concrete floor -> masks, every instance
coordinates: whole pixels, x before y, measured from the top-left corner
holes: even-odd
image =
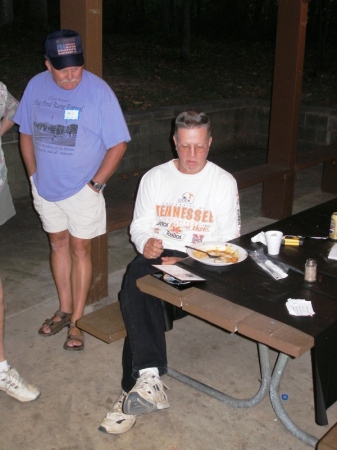
[[[124,435],[114,436],[101,433],[96,429],[120,392],[122,340],[109,345],[87,334],[85,352],[65,352],[62,347],[66,336],[66,329],[51,338],[42,338],[36,333],[44,319],[51,316],[57,308],[57,296],[49,268],[48,255],[48,241],[28,200],[16,202],[17,215],[0,229],[0,273],[3,281],[7,306],[6,315],[6,345],[7,359],[22,375],[41,389],[42,396],[35,402],[22,404],[0,392],[0,450],[14,450],[22,448],[29,450],[96,450],[133,448],[139,450],[239,449],[298,450],[310,448],[291,435],[276,418],[268,398],[252,409],[234,409],[167,376],[162,379],[169,387],[170,408],[161,412],[140,416],[134,428]],[[230,334],[192,317],[188,317],[175,323],[173,330],[167,334],[169,366],[196,378],[228,394],[242,398],[250,397],[258,390],[260,377],[256,344],[237,335]],[[337,421],[337,403],[328,409],[329,426],[323,427],[315,425],[310,353],[288,363],[280,391],[289,395],[285,407],[291,418],[304,430],[319,438]],[[133,258],[134,250],[128,239],[127,228],[109,234],[109,297],[87,308],[85,312],[90,312],[116,300],[127,263]],[[335,197],[318,190],[321,167],[315,167],[299,173],[295,191],[294,213]],[[261,189],[257,186],[240,192],[244,234],[272,221],[259,216]],[[271,350],[271,362],[275,360],[277,354]]]

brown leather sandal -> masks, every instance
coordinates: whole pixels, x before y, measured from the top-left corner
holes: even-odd
[[[46,319],[43,324],[41,328],[38,330],[38,334],[45,337],[54,335],[61,331],[64,327],[69,326],[71,319],[72,313],[65,313],[59,310],[54,313],[54,316],[50,319]],[[46,325],[50,328],[50,332],[48,333],[43,332],[43,328],[45,324]],[[52,319],[56,316],[60,317],[61,321],[56,321]]]
[[[74,327],[78,328],[74,322],[71,322],[70,324],[68,333],[67,338],[63,346],[64,350],[75,351],[80,351],[84,349],[84,335],[82,331],[80,329],[81,334],[72,334],[71,331]],[[82,343],[78,346],[71,347],[67,345],[70,340],[76,340]]]

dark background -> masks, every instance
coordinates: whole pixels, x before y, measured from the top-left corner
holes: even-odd
[[[114,90],[120,101],[123,110],[153,109],[162,106],[200,102],[206,100],[239,97],[254,97],[270,99],[272,84],[278,0],[103,0],[103,77]],[[45,69],[43,56],[45,38],[48,33],[59,28],[59,0],[0,0],[0,57],[1,79],[7,86],[10,92],[19,99],[30,78]],[[337,105],[337,0],[309,0],[309,7],[302,95],[302,103],[327,106]]]

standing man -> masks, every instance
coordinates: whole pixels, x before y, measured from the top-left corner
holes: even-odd
[[[5,162],[4,153],[2,149],[2,136],[13,127],[14,121],[12,120],[18,105],[17,101],[8,91],[6,86],[0,81],[0,226],[15,215],[15,211],[7,180],[7,168]],[[40,395],[40,391],[35,386],[30,384],[20,376],[16,369],[10,366],[5,358],[4,339],[4,311],[5,309],[2,282],[0,277],[0,390],[12,397],[22,402],[28,402],[37,399]]]
[[[156,271],[152,264],[174,264],[186,256],[185,245],[194,245],[209,241],[225,242],[239,236],[240,232],[240,214],[237,184],[233,176],[207,159],[212,140],[211,134],[210,121],[206,114],[190,111],[181,113],[176,119],[174,138],[178,158],[153,168],[142,178],[137,196],[134,215],[130,230],[131,238],[139,253],[128,267],[120,296],[121,308],[127,332],[122,356],[123,375],[121,385],[123,391],[99,427],[100,431],[113,434],[120,434],[129,431],[136,422],[136,416],[169,407],[168,400],[160,377],[167,372],[167,361],[165,331],[168,327],[161,302],[153,296],[141,292],[136,285],[137,279]]]
[[[0,81],[0,225],[4,224],[8,220],[15,215],[15,211],[8,183],[7,174],[7,168],[4,153],[2,147],[2,138],[14,125],[13,118],[18,106],[18,102],[8,91],[6,85]]]
[[[105,203],[102,190],[109,177],[114,173],[124,154],[130,137],[118,100],[108,85],[100,78],[85,70],[81,38],[79,34],[71,30],[61,30],[48,35],[45,45],[45,63],[48,70],[35,76],[28,84],[14,119],[19,125],[21,151],[31,184],[34,206],[40,216],[44,230],[48,233],[51,247],[51,267],[59,298],[59,308],[51,319],[47,319],[38,331],[41,336],[52,336],[68,325],[69,332],[63,349],[77,351],[84,349],[84,336],[75,323],[83,314],[92,276],[91,239],[106,232],[106,218]]]

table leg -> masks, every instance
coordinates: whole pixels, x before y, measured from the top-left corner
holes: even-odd
[[[261,385],[257,393],[249,399],[238,399],[227,395],[207,385],[196,380],[173,369],[169,368],[167,374],[173,378],[190,386],[197,390],[225,403],[230,406],[244,408],[248,408],[254,406],[259,403],[264,399],[268,392],[270,384],[271,376],[268,347],[259,343],[258,347],[260,359],[261,375]]]
[[[271,380],[270,387],[270,397],[272,405],[276,415],[281,422],[289,432],[302,441],[307,444],[315,448],[318,441],[318,439],[300,429],[289,417],[284,409],[281,401],[279,392],[280,382],[290,356],[280,353],[274,368]]]

